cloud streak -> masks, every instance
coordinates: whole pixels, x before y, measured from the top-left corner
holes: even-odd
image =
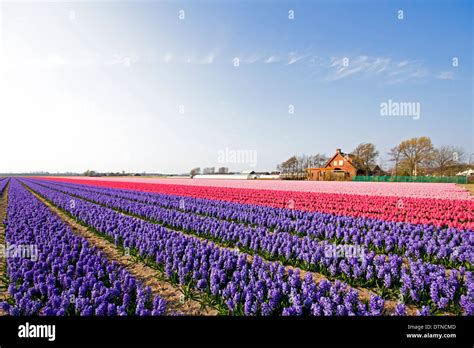
[[[385,82],[390,84],[397,83],[409,80],[414,80],[423,78],[429,75],[421,62],[416,60],[409,60],[395,61],[391,58],[387,57],[377,57],[364,55],[353,57],[332,57],[326,67],[328,71],[325,81],[336,81],[353,77],[366,78],[378,77],[383,78]]]
[[[210,64],[214,63],[216,56],[217,55],[213,52],[211,52],[203,59],[201,61],[202,64]]]
[[[290,52],[288,56],[288,61],[287,65],[291,65],[296,63],[302,60],[307,57],[309,56],[304,54],[299,54],[296,52]]]
[[[266,59],[265,59],[264,63],[268,64],[273,63],[279,62],[280,60],[281,59],[277,56],[273,55],[271,56],[270,56]]]
[[[454,80],[454,73],[450,71],[443,71],[436,75],[436,77],[437,79],[442,80]]]

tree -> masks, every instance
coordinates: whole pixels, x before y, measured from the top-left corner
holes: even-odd
[[[199,167],[195,167],[197,168],[193,168],[190,172],[190,176],[193,177],[196,175],[199,175],[201,172],[201,168]]]
[[[317,153],[319,154],[309,156],[304,154],[300,156],[293,156],[288,159],[282,163],[277,165],[277,170],[281,173],[284,178],[293,179],[305,179],[307,176],[306,168],[320,167],[324,165],[327,161],[327,157],[325,155]]]
[[[449,167],[451,167],[460,164],[462,160],[460,159],[464,157],[464,152],[461,148],[452,146],[441,146],[433,151],[433,155],[431,165],[439,174],[445,174]]]
[[[293,177],[293,176],[297,171],[298,160],[296,156],[293,156],[276,167],[281,171],[281,173],[288,177]]]
[[[97,173],[93,170],[87,170],[83,175],[87,177],[92,177],[97,176]]]
[[[407,167],[409,174],[416,176],[424,166],[429,165],[433,157],[433,153],[434,149],[430,137],[420,137],[418,138],[412,138],[401,142],[398,147],[399,147],[401,158],[401,160]]]
[[[328,157],[327,156],[323,154],[317,153],[317,154],[310,156],[309,155],[309,160],[310,164],[309,167],[318,168],[323,167],[326,163],[328,161]]]
[[[392,170],[392,175],[398,176],[398,168],[400,160],[401,154],[400,147],[398,146],[394,146],[396,147],[391,148],[389,152],[388,151],[389,158],[391,162],[394,162],[394,174]]]
[[[362,168],[365,172],[366,176],[368,176],[371,169],[371,167],[375,166],[376,162],[376,158],[378,157],[378,151],[376,151],[375,146],[371,143],[361,143],[351,153],[354,157],[354,161],[357,167]]]
[[[288,168],[288,172],[292,178],[294,175],[297,171],[298,160],[296,156],[292,156],[285,162],[286,166]]]

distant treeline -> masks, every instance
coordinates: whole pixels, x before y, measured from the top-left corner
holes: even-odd
[[[474,154],[467,156],[462,148],[453,146],[446,146],[434,147],[429,137],[419,137],[405,140],[393,148],[387,153],[390,165],[387,165],[380,160],[379,153],[373,143],[361,143],[348,154],[358,170],[368,176],[374,167],[378,166],[380,175],[405,176],[420,176],[424,175],[439,176],[453,176],[472,167],[472,162]],[[330,158],[325,154],[318,153],[314,155],[305,155],[299,156],[295,155],[276,166],[281,172],[283,177],[298,179],[302,179],[306,177],[306,169],[323,167]]]

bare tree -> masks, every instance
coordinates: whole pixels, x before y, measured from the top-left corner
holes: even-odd
[[[449,167],[457,165],[461,163],[464,156],[464,152],[462,148],[451,146],[442,146],[437,148],[433,151],[433,155],[431,164],[433,168],[437,170],[441,174],[445,173]]]
[[[391,148],[389,152],[388,151],[389,159],[392,162],[394,162],[394,174],[392,171],[392,175],[398,176],[398,168],[400,160],[401,155],[401,151],[399,146],[394,146],[396,147]]]
[[[300,156],[293,156],[288,159],[282,163],[277,165],[277,169],[284,175],[282,176],[291,179],[304,179],[307,177],[307,173],[306,169],[313,167],[320,167],[324,165],[327,160],[327,156],[317,153],[319,154],[309,156],[304,154]]]
[[[296,156],[293,156],[289,158],[287,162],[289,169],[289,173],[292,179],[297,171],[298,160]]]
[[[195,167],[197,168],[193,168],[190,172],[190,176],[193,177],[196,175],[199,175],[201,172],[201,168],[199,167]]]
[[[314,167],[319,168],[324,166],[328,160],[328,158],[327,156],[323,154],[317,153],[317,154],[310,156],[311,167]]]
[[[358,167],[362,168],[365,172],[367,177],[371,168],[371,167],[375,166],[376,162],[376,158],[378,157],[378,151],[376,151],[375,146],[371,143],[361,143],[351,153],[354,157],[354,161]]]
[[[98,176],[98,173],[96,171],[92,170],[88,170],[83,174],[84,176],[93,177]]]
[[[293,177],[297,171],[298,163],[298,158],[295,156],[293,156],[288,159],[279,165],[278,168],[287,178],[293,178]]]

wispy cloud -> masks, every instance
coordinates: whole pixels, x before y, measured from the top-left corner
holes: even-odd
[[[395,61],[388,57],[376,57],[364,55],[353,57],[332,57],[326,67],[329,71],[326,77],[326,81],[335,81],[356,76],[364,78],[375,77],[383,77],[385,82],[390,84],[397,83],[411,79],[419,79],[427,76],[427,72],[420,61],[410,60]]]
[[[398,67],[403,67],[407,65],[408,63],[407,59],[406,61],[405,59],[404,61],[402,61],[398,63]]]
[[[288,61],[287,65],[291,65],[296,63],[301,60],[307,57],[309,55],[305,54],[299,54],[296,52],[290,52],[288,56]]]
[[[216,53],[215,52],[211,52],[203,59],[201,61],[202,64],[212,64],[214,61],[216,57]]]
[[[241,56],[243,57],[239,57],[240,62],[244,63],[248,63],[250,64],[259,62],[262,58],[262,55],[257,53],[252,53],[252,54]]]
[[[273,63],[279,62],[280,61],[280,57],[273,55],[270,56],[266,59],[265,59],[264,63],[268,64]]]
[[[126,55],[122,54],[116,54],[118,53],[114,54],[112,60],[106,62],[105,65],[122,65],[126,67],[128,67],[138,62],[139,58],[137,54],[133,53],[127,54]]]
[[[247,64],[260,63],[268,64],[277,63],[283,63],[287,65],[291,65],[296,63],[310,56],[307,54],[303,54],[296,52],[289,52],[288,54],[276,55],[278,54],[259,53],[255,53],[239,55],[236,56],[241,63],[249,63]]]
[[[435,76],[437,79],[444,80],[454,80],[454,73],[450,71],[443,71],[441,72]]]
[[[369,74],[378,74],[387,70],[387,68],[390,63],[390,59],[377,57],[373,58],[364,55],[353,58],[347,57],[336,58],[332,57],[328,66],[329,70],[329,74],[327,80],[333,81],[343,79],[354,75]]]

